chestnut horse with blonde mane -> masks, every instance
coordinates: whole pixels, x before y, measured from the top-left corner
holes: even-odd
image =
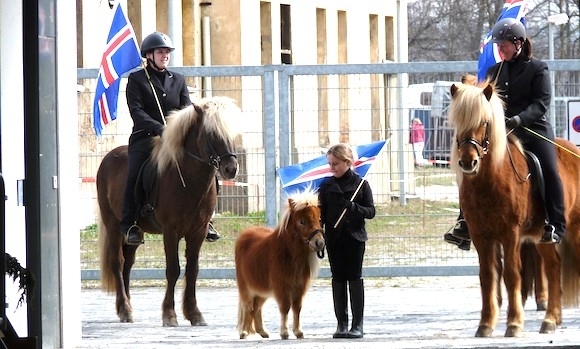
[[[235,154],[233,125],[241,120],[240,110],[233,100],[223,97],[214,97],[201,100],[197,104],[172,113],[161,138],[156,137],[150,163],[156,168],[157,188],[151,195],[155,198],[153,215],[138,219],[138,224],[145,232],[163,234],[166,266],[166,290],[162,305],[162,326],[178,326],[174,305],[174,294],[176,282],[180,275],[178,248],[181,239],[185,240],[186,248],[185,285],[182,305],[184,317],[193,325],[207,325],[197,305],[196,294],[196,282],[199,270],[198,259],[201,246],[205,238],[209,222],[216,206],[217,196],[215,176],[217,171],[225,179],[234,179],[238,170],[237,158]],[[133,311],[130,300],[130,275],[138,246],[124,245],[124,235],[120,230],[123,196],[125,189],[128,164],[127,145],[112,149],[103,159],[98,170],[96,179],[99,208],[98,224],[101,268],[101,283],[104,290],[116,293],[116,310],[121,322],[134,322]]]
[[[544,203],[534,189],[528,174],[536,169],[529,169],[520,143],[515,137],[506,135],[504,105],[488,80],[477,86],[466,84],[453,85],[450,91],[452,96],[449,113],[449,121],[454,127],[457,147],[452,147],[452,165],[456,171],[458,179],[460,204],[479,260],[479,274],[482,297],[481,317],[475,337],[490,337],[498,322],[501,298],[500,279],[503,275],[508,300],[506,337],[521,336],[524,328],[524,313],[522,301],[522,285],[520,249],[524,241],[534,243],[541,257],[548,285],[548,301],[546,313],[539,333],[552,333],[562,322],[562,306],[578,306],[578,299],[580,264],[575,261],[580,255],[580,190],[580,153],[572,142],[557,138],[555,143],[558,160],[558,168],[565,191],[565,201],[567,225],[566,238],[558,245],[538,244],[542,234],[545,217]],[[503,260],[503,267],[496,265]]]
[[[293,312],[293,333],[298,338],[304,338],[300,323],[300,315],[303,299],[310,284],[311,278],[317,275],[325,243],[320,218],[320,209],[318,205],[318,194],[312,191],[307,191],[289,196],[286,209],[281,218],[279,225],[274,229],[263,227],[251,227],[241,232],[236,240],[235,253],[236,278],[239,294],[238,327],[241,340],[257,332],[264,338],[268,338],[269,334],[264,328],[262,317],[262,307],[268,298],[272,296],[276,299],[281,316],[280,335],[282,339],[288,339],[288,313],[291,308]]]

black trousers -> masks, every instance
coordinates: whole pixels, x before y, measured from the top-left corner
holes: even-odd
[[[332,279],[341,282],[359,280],[362,276],[362,265],[366,246],[365,243],[357,240],[350,235],[342,233],[333,244],[327,245],[327,249],[330,266],[331,269]]]
[[[566,223],[564,205],[564,199],[562,183],[557,168],[557,157],[554,145],[534,135],[526,135],[525,139],[523,143],[524,148],[532,152],[538,157],[544,177],[545,183],[545,204],[549,222],[554,225],[557,231],[565,232]]]
[[[150,139],[143,139],[129,146],[128,155],[128,172],[124,196],[122,215],[122,218],[120,224],[122,232],[126,232],[129,227],[133,225],[137,218],[137,212],[138,206],[135,199],[135,187],[140,169],[150,155],[151,150]]]

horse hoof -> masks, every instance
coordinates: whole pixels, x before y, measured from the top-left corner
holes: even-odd
[[[554,333],[556,329],[556,324],[549,322],[543,321],[539,332],[543,334]]]
[[[248,335],[249,334],[245,331],[244,331],[240,333],[240,339],[246,339]]]
[[[163,319],[163,327],[176,327],[178,326],[178,322],[177,322],[176,318],[172,317],[173,318],[167,318]]]
[[[509,325],[507,328],[504,336],[507,337],[519,337],[521,336],[523,331],[522,328],[514,325]]]
[[[286,340],[290,339],[289,338],[289,334],[287,333],[283,334],[281,334],[281,339]]]
[[[297,339],[302,339],[304,338],[304,334],[301,332],[297,333],[295,335]]]
[[[487,326],[479,326],[479,327],[475,335],[475,337],[491,337],[493,332],[493,329]]]
[[[262,338],[269,338],[269,334],[266,332],[261,332],[259,333]]]
[[[199,317],[201,318],[194,319],[189,322],[191,322],[191,326],[207,326],[207,323],[203,317]]]
[[[546,300],[542,300],[537,302],[537,311],[546,311],[547,309],[547,302]]]
[[[120,315],[119,314],[120,322],[123,323],[133,323],[134,321],[133,315],[130,313],[126,313],[128,314]]]

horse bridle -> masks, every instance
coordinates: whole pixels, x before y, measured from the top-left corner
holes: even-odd
[[[487,154],[488,150],[489,142],[489,132],[488,121],[484,122],[485,129],[485,133],[484,138],[481,142],[471,137],[466,137],[460,141],[457,137],[456,141],[458,145],[458,150],[465,144],[470,144],[474,146],[477,152],[478,158],[482,158],[483,156]],[[481,155],[479,150],[481,147],[483,155]]]
[[[307,244],[309,244],[312,239],[317,235],[319,234],[323,234],[324,236],[324,231],[321,229],[317,229],[310,233],[310,234],[306,241]],[[323,259],[324,257],[324,246],[323,249],[319,251],[316,252],[319,259]]]
[[[219,166],[222,160],[228,157],[232,157],[237,158],[236,154],[228,152],[222,155],[218,155],[216,150],[212,143],[209,139],[206,134],[205,138],[206,140],[206,148],[209,149],[210,156],[207,162],[201,157],[194,154],[189,151],[185,150],[186,154],[194,159],[213,167],[217,170],[219,170]]]

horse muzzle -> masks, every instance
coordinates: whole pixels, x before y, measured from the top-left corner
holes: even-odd
[[[320,252],[324,250],[325,244],[324,233],[322,229],[317,229],[312,232],[309,236],[306,242],[307,242],[310,248],[315,252]]]

